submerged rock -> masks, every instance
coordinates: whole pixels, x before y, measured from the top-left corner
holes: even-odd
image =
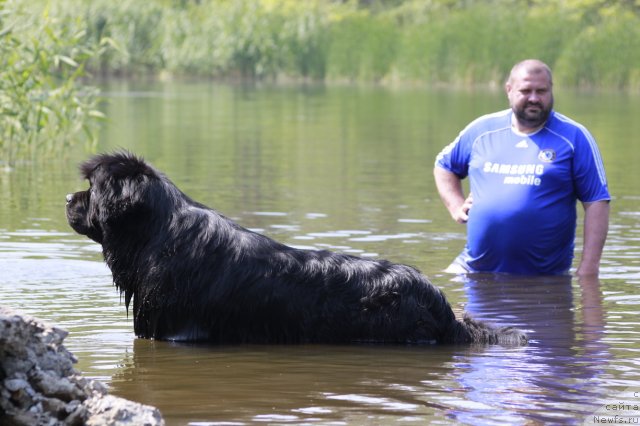
[[[66,425],[164,425],[164,421],[158,409],[109,395],[104,385],[96,381],[83,378],[73,365],[77,360],[62,344],[68,333],[61,329],[47,325],[35,319],[0,306],[0,425],[45,425],[49,426]]]

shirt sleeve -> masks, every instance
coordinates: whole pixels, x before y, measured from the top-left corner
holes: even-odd
[[[436,167],[440,167],[453,173],[462,179],[467,177],[468,173],[471,150],[471,144],[467,142],[467,138],[464,131],[459,134],[457,138],[440,152],[436,158],[435,165]]]
[[[574,183],[578,199],[583,202],[589,202],[610,200],[610,196],[604,166],[599,149],[593,136],[583,127],[576,140],[574,158],[573,157]]]

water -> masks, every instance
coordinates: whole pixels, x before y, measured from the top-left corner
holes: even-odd
[[[139,84],[105,83],[107,101],[103,107],[110,118],[100,137],[99,151],[127,148],[143,156],[167,174],[184,192],[252,229],[296,247],[329,249],[369,257],[381,257],[416,266],[443,288],[456,312],[469,311],[477,318],[498,324],[519,326],[530,334],[531,344],[521,349],[496,346],[382,346],[378,345],[224,346],[189,345],[136,339],[132,332],[132,322],[101,258],[100,247],[70,230],[64,216],[65,194],[87,187],[77,174],[77,163],[89,155],[79,148],[65,156],[0,172],[0,302],[71,331],[65,345],[76,354],[80,371],[107,384],[113,394],[159,407],[169,424],[492,424],[576,424],[630,416],[632,424],[640,421],[640,365],[640,323],[637,319],[640,278],[640,194],[635,183],[640,181],[640,155],[633,138],[640,130],[640,98],[622,94],[556,93],[557,109],[587,125],[600,143],[613,195],[611,225],[599,282],[580,282],[571,278],[454,277],[441,272],[464,244],[464,227],[452,222],[438,199],[431,173],[434,156],[471,118],[506,106],[503,93],[416,89],[238,86],[192,83]]]

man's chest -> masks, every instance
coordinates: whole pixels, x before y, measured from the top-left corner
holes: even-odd
[[[469,174],[471,179],[477,183],[487,183],[493,185],[514,185],[534,187],[546,187],[567,182],[571,180],[573,150],[569,144],[558,138],[545,138],[540,135],[524,136],[509,131],[502,134],[487,135],[478,139],[473,145],[469,165]]]

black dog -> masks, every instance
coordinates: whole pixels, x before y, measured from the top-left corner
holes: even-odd
[[[102,245],[105,261],[112,271],[114,283],[124,295],[127,310],[133,298],[134,330],[139,337],[185,341],[206,341],[220,343],[293,343],[310,342],[333,343],[362,342],[409,343],[483,343],[526,344],[526,335],[513,328],[496,329],[468,318],[458,322],[443,293],[414,268],[381,260],[370,260],[333,252],[295,249],[244,228],[215,211],[192,200],[184,194],[164,175],[140,159],[126,152],[96,156],[81,165],[81,172],[90,183],[90,189],[67,196],[67,219],[72,228]]]

